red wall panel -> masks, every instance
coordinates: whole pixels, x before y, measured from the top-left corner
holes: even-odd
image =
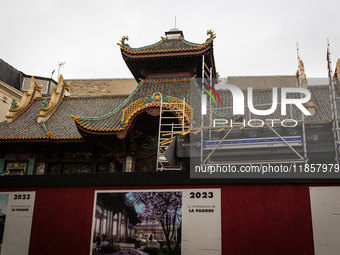
[[[290,184],[280,184],[276,185],[264,184],[244,185],[246,184],[234,185],[226,184],[220,185],[143,186],[127,187],[52,187],[22,188],[0,188],[0,191],[17,191],[21,190],[36,191],[36,195],[29,254],[34,255],[44,254],[55,255],[77,255],[89,254],[91,238],[91,230],[94,195],[94,190],[127,189],[125,190],[140,189],[179,189],[202,188],[221,188],[222,226],[222,248],[223,254],[252,254],[280,255],[293,254],[310,255],[314,254],[311,216],[309,194],[309,185]]]
[[[222,187],[222,225],[223,254],[314,254],[311,217],[310,209],[308,185],[227,185]]]

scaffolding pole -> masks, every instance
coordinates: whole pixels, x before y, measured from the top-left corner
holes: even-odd
[[[331,57],[329,40],[327,37],[327,61],[329,84],[330,99],[331,107],[331,115],[333,127],[334,140],[335,152],[335,160],[338,165],[339,163],[339,136],[340,138],[339,129],[339,123],[338,116],[337,101],[333,79],[332,65],[331,61]]]
[[[305,165],[308,161],[307,154],[307,152],[306,136],[305,129],[305,117],[303,113],[301,111],[301,121],[302,127],[303,145],[304,161]],[[298,42],[297,44],[297,51],[298,69],[298,87],[301,88],[302,88],[301,79],[301,69],[299,49]],[[303,97],[300,92],[300,98]]]

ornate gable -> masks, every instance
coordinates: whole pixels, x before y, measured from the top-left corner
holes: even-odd
[[[43,85],[38,85],[35,80],[33,76],[32,77],[30,83],[29,91],[24,93],[21,100],[19,104],[17,103],[15,99],[13,99],[9,113],[6,117],[8,123],[12,122],[14,119],[22,114],[28,109],[29,109],[33,102],[35,98],[41,97],[42,95],[42,91]]]

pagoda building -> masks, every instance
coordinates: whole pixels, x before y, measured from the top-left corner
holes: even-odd
[[[74,97],[66,96],[66,92],[70,90],[70,84],[60,76],[57,89],[50,98],[41,98],[41,88],[32,76],[29,92],[25,93],[20,103],[13,104],[6,118],[0,125],[0,148],[1,152],[0,169],[0,174],[14,174],[11,164],[19,162],[22,168],[21,174],[88,173],[107,172],[155,171],[158,139],[160,96],[165,101],[180,103],[186,100],[184,121],[188,124],[190,120],[190,83],[194,76],[202,76],[202,56],[205,56],[205,65],[212,70],[212,76],[216,77],[213,49],[214,34],[210,29],[206,42],[199,44],[189,42],[185,40],[182,31],[171,28],[159,42],[149,46],[138,48],[132,48],[127,43],[128,37],[123,37],[119,44],[121,48],[122,56],[138,84],[135,90],[129,95],[117,95],[86,97]],[[176,113],[169,111],[168,116],[173,116],[176,123],[180,122],[176,117]],[[170,103],[162,107],[169,108]]]

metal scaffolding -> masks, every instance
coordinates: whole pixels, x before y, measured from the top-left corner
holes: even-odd
[[[206,116],[204,111],[201,112],[201,126],[200,135],[201,133],[200,164],[201,167],[217,164],[222,165],[239,165],[244,164],[248,165],[257,164],[261,164],[304,163],[308,162],[307,153],[304,115],[305,114],[301,113],[301,122],[302,136],[281,136],[270,124],[266,125],[272,132],[273,136],[269,137],[259,138],[235,139],[228,139],[232,131],[238,128],[243,130],[244,124],[235,122],[232,126],[220,126],[216,127],[213,125],[212,114],[218,110],[231,108],[233,107],[213,108],[211,101],[207,104],[206,95],[202,90],[202,105],[204,110],[204,104],[208,105],[206,112]],[[261,148],[277,148],[280,147],[286,147],[297,157],[285,159],[276,158],[272,160],[250,160],[246,157],[242,160],[211,160],[211,158],[217,151],[222,150],[227,151],[241,149],[247,150]],[[225,134],[222,139],[217,140],[212,139],[212,130],[221,129],[229,129]],[[205,71],[206,67],[203,56],[202,63],[202,78],[204,82],[209,78],[210,83],[212,82],[211,73]],[[298,62],[297,86],[301,89],[301,72],[299,50],[297,48]],[[294,148],[298,147],[302,148],[303,156]],[[210,123],[204,128],[204,119]],[[205,138],[204,131],[209,131]],[[266,105],[269,103],[264,101],[262,105]],[[245,109],[249,106],[245,105]]]
[[[172,170],[182,170],[182,165],[172,166],[171,167],[169,163],[164,154],[170,143],[175,138],[177,134],[181,134],[189,129],[188,123],[185,119],[185,106],[186,108],[185,97],[182,102],[164,102],[161,96],[160,105],[160,111],[159,126],[158,137],[157,160],[157,171]],[[172,114],[166,114],[170,112]],[[163,107],[166,105],[168,107]]]
[[[340,139],[339,126],[339,118],[337,106],[337,103],[339,99],[336,95],[333,77],[332,66],[330,48],[329,40],[327,38],[327,61],[329,84],[330,99],[331,107],[331,118],[333,126],[332,130],[334,135],[335,156],[335,160],[339,165],[339,143]],[[338,80],[337,73],[334,78],[338,83]]]

